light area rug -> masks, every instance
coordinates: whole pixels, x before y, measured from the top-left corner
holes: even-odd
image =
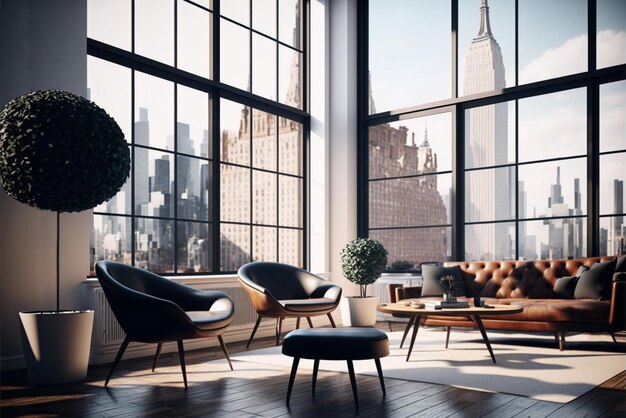
[[[566,337],[566,351],[559,351],[553,337],[534,334],[500,333],[487,331],[498,364],[493,363],[478,331],[452,329],[449,348],[445,350],[445,332],[440,328],[420,328],[410,360],[405,362],[410,334],[403,349],[398,349],[402,332],[388,332],[390,343],[390,355],[381,359],[383,373],[386,378],[391,378],[440,384],[475,390],[514,394],[538,400],[566,403],[578,397],[626,369],[626,356],[623,343],[617,344],[612,343],[608,334],[601,335],[579,334]],[[276,365],[290,367],[293,359],[281,354],[281,346],[238,353],[231,357],[237,361]],[[354,361],[355,373],[377,376],[374,360]],[[320,370],[347,372],[346,361],[320,361]],[[313,369],[313,361],[302,359],[298,367]]]

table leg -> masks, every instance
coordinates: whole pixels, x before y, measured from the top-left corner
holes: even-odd
[[[400,344],[399,348],[402,348],[409,331],[415,320],[415,316],[412,316],[409,320],[407,324],[402,338]]]
[[[482,321],[479,316],[480,315],[473,315],[471,317],[478,327],[481,333],[484,342],[491,356],[493,363],[497,363],[493,352]]]
[[[416,314],[414,317],[413,331],[411,339],[408,353],[406,359],[406,361],[408,361],[410,357],[415,341],[417,333],[419,328],[421,317],[421,316]]]

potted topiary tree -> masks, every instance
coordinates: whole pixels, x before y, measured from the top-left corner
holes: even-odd
[[[349,326],[371,326],[375,324],[376,318],[376,309],[378,302],[378,297],[367,297],[367,286],[375,282],[383,272],[387,264],[387,257],[388,253],[382,244],[378,241],[365,238],[357,238],[346,245],[341,252],[341,266],[345,277],[352,282],[359,285],[359,296],[347,297],[342,298],[341,309],[343,324]]]
[[[24,352],[29,381],[38,384],[63,383],[85,379],[87,370],[93,322],[93,311],[61,310],[59,304],[60,283],[59,262],[59,232],[61,212],[78,212],[92,208],[115,195],[125,183],[130,171],[130,152],[120,127],[102,108],[82,97],[60,90],[46,90],[29,93],[11,100],[0,112],[0,184],[8,195],[25,204],[41,209],[55,211],[57,227],[56,256],[56,311],[20,312]]]

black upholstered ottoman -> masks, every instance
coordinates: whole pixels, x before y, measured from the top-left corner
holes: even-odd
[[[380,330],[373,328],[319,328],[315,329],[299,329],[291,332],[285,336],[282,351],[285,355],[294,357],[288,388],[286,404],[289,404],[291,394],[300,358],[314,359],[314,367],[312,379],[312,393],[315,394],[315,388],[320,360],[347,360],[348,369],[355,402],[357,410],[359,409],[357,389],[353,364],[353,360],[374,359],[384,396],[386,395],[380,358],[389,355],[389,344],[387,335]]]

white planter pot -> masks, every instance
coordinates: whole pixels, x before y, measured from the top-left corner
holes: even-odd
[[[376,322],[376,309],[379,301],[379,297],[368,297],[364,298],[352,296],[343,297],[340,303],[340,310],[342,317],[342,322],[344,326],[359,327],[374,326]]]
[[[88,310],[86,311],[50,311],[20,312],[22,340],[24,354],[29,382],[33,384],[59,384],[79,381],[86,378],[88,366],[93,325],[94,311]]]

